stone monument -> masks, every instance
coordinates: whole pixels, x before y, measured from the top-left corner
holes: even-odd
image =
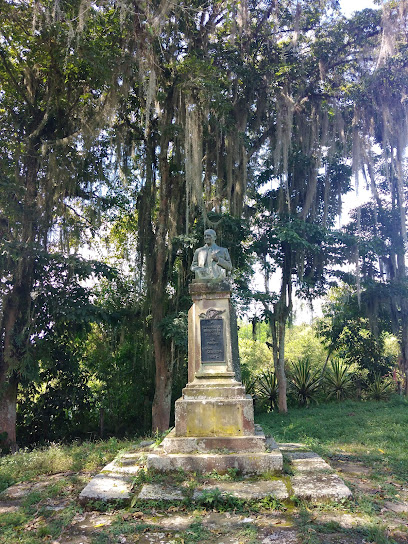
[[[162,442],[161,451],[147,457],[147,467],[167,471],[179,468],[189,471],[209,472],[213,470],[224,472],[229,469],[236,469],[243,473],[262,473],[282,469],[282,455],[271,440],[268,444],[268,451],[265,437],[260,427],[254,424],[253,399],[247,394],[240,380],[238,345],[235,312],[231,303],[231,289],[228,279],[232,266],[228,250],[215,244],[216,232],[209,228],[204,234],[205,245],[195,251],[191,270],[196,274],[189,288],[193,302],[188,318],[188,382],[182,393],[182,397],[175,402],[175,427]]]

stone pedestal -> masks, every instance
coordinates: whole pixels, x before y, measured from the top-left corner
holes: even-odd
[[[147,467],[165,471],[179,468],[208,472],[215,469],[221,472],[234,467],[244,473],[260,473],[282,469],[282,456],[277,449],[271,452],[266,452],[265,437],[260,428],[254,425],[253,401],[250,395],[246,395],[245,389],[240,380],[238,345],[235,316],[230,300],[230,289],[227,281],[191,283],[190,292],[193,300],[188,319],[188,353],[188,382],[182,393],[182,397],[175,402],[175,427],[162,443],[162,452],[148,456]]]

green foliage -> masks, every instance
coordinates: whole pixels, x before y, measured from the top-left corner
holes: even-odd
[[[21,364],[21,379],[17,421],[20,443],[24,445],[45,443],[54,440],[67,440],[87,437],[90,432],[95,431],[94,404],[93,395],[89,383],[89,372],[83,368],[81,361],[91,327],[90,322],[100,318],[99,307],[92,302],[92,289],[83,285],[91,277],[112,277],[112,272],[110,268],[100,263],[85,261],[76,257],[65,258],[57,254],[51,255],[41,253],[37,259],[34,277],[35,281],[33,294],[34,300],[32,312],[31,337]]]
[[[271,411],[277,408],[278,404],[278,383],[276,375],[274,371],[275,370],[267,369],[257,375],[255,388],[256,392],[256,397],[262,401],[268,406],[268,410]]]
[[[148,328],[143,312],[143,299],[138,288],[131,279],[119,276],[113,281],[100,283],[96,302],[105,319],[98,323],[93,324],[87,338],[82,357],[82,365],[91,375],[89,383],[94,401],[94,417],[99,418],[99,434],[125,435],[131,428],[133,433],[143,434],[149,430],[151,422],[150,417],[154,378],[151,346],[148,335]]]
[[[315,325],[304,324],[292,325],[287,328],[285,339],[285,359],[289,367],[295,362],[304,358],[308,358],[314,369],[322,369],[326,359],[327,351],[322,344],[317,333]]]
[[[220,489],[216,487],[215,489],[207,490],[203,490],[199,497],[196,500],[197,504],[201,506],[222,512],[239,509],[242,509],[244,501],[236,498],[231,494],[220,491]]]
[[[265,432],[271,434],[279,442],[299,442],[308,446],[316,452],[325,456],[335,456],[340,452],[344,452],[353,460],[359,460],[375,468],[387,478],[389,469],[393,470],[395,481],[408,482],[408,437],[405,431],[408,420],[408,400],[394,394],[388,402],[345,400],[341,403],[310,405],[308,410],[301,408],[292,408],[285,416],[275,413],[258,415],[257,421],[261,424]]]
[[[82,470],[93,471],[99,469],[112,460],[122,450],[130,447],[132,443],[113,439],[103,442],[92,442],[74,443],[68,446],[54,444],[48,447],[34,449],[33,451],[21,450],[15,454],[5,456],[0,458],[0,491],[15,483],[35,478],[40,475],[73,471],[78,473]]]
[[[365,393],[366,398],[377,401],[384,401],[389,399],[391,395],[395,392],[395,384],[393,380],[388,376],[383,376],[375,375],[373,380],[369,384],[367,389]]]
[[[324,375],[324,386],[328,399],[333,397],[338,401],[343,400],[351,394],[353,387],[353,376],[348,367],[344,362],[339,359],[331,359],[330,366],[326,371]]]
[[[309,358],[304,358],[294,364],[290,373],[290,386],[297,402],[302,406],[308,405],[313,401],[317,401],[316,397],[321,384],[321,377],[320,372],[313,370]]]
[[[251,375],[271,364],[272,354],[264,342],[256,341],[250,338],[241,338],[241,331],[239,331],[239,351],[241,364]]]
[[[374,334],[369,319],[361,314],[355,287],[344,284],[331,290],[327,301],[323,308],[324,317],[317,322],[317,330],[330,353],[335,353],[348,365],[357,365],[362,370],[367,369],[370,381],[377,373],[386,374],[396,363],[396,356],[388,330],[384,330],[383,325],[379,324],[379,334]]]

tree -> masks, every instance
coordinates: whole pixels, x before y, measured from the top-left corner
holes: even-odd
[[[376,332],[372,330],[369,320],[364,314],[365,302],[359,305],[355,286],[349,286],[345,284],[331,290],[326,303],[323,308],[323,318],[319,319],[317,326],[320,335],[330,355],[336,355],[341,358],[343,362],[349,366],[358,365],[359,369],[365,371],[370,381],[377,375],[383,375],[391,370],[396,362],[394,358],[386,355],[385,348],[385,342],[390,333],[391,327],[389,318],[384,314],[378,319]],[[372,300],[371,294],[366,300]]]
[[[67,254],[70,238],[90,226],[97,216],[96,209],[100,198],[96,187],[104,177],[103,167],[106,154],[103,132],[99,139],[95,137],[108,120],[116,96],[123,91],[118,78],[126,50],[117,12],[109,3],[99,8],[80,2],[26,2],[2,0],[0,4],[0,120],[1,130],[0,137],[2,180],[0,195],[1,260],[0,373],[0,429],[8,434],[8,441],[13,446],[16,440],[15,427],[17,386],[24,367],[24,357],[30,343],[30,326],[34,318],[32,294],[40,253],[52,251],[58,235]],[[80,203],[87,201],[88,207],[81,216]]]
[[[141,277],[146,287],[150,304],[156,372],[155,396],[153,404],[153,429],[165,430],[168,426],[171,403],[172,377],[174,362],[171,352],[171,341],[163,335],[162,324],[172,305],[178,308],[178,301],[184,298],[190,274],[189,267],[192,247],[201,238],[191,228],[197,225],[217,227],[220,243],[226,244],[223,235],[224,223],[217,223],[210,218],[210,212],[217,214],[223,209],[233,218],[240,218],[245,194],[248,158],[251,152],[244,143],[249,126],[256,131],[265,108],[264,93],[264,71],[258,69],[259,36],[270,26],[268,21],[273,10],[272,6],[252,7],[251,16],[246,1],[237,5],[226,2],[196,2],[189,8],[182,4],[162,3],[137,3],[140,22],[137,29],[140,81],[132,88],[117,129],[123,131],[123,155],[129,159],[126,163],[129,173],[140,180],[138,199],[138,233]],[[169,288],[176,274],[180,280],[174,297],[169,296]],[[260,147],[257,140],[251,153]],[[260,115],[252,115],[257,109]],[[141,131],[141,120],[145,121]]]
[[[101,320],[99,308],[92,303],[92,289],[84,285],[84,281],[89,279],[91,273],[98,279],[111,277],[111,270],[100,263],[88,261],[75,257],[68,258],[60,254],[43,252],[36,257],[32,290],[32,318],[29,325],[30,340],[25,347],[24,358],[19,369],[20,391],[17,414],[17,424],[20,444],[42,443],[53,440],[66,440],[73,438],[86,437],[88,430],[92,430],[93,397],[89,382],[89,373],[82,363],[83,353],[92,322]]]
[[[265,271],[267,290],[259,298],[263,302],[270,325],[274,349],[274,357],[280,390],[280,411],[286,411],[286,380],[284,366],[285,325],[291,314],[294,285],[298,286],[298,294],[307,298],[322,292],[327,274],[326,266],[344,246],[340,239],[330,241],[329,230],[341,208],[341,198],[349,189],[348,159],[352,159],[352,168],[357,177],[362,168],[371,168],[369,144],[377,141],[386,151],[388,170],[396,172],[391,191],[401,219],[400,235],[405,239],[405,209],[403,204],[401,166],[405,141],[398,140],[399,126],[391,127],[390,118],[407,118],[402,88],[405,84],[406,18],[406,2],[389,2],[383,10],[364,10],[349,20],[342,18],[324,18],[324,12],[315,7],[317,16],[313,19],[313,33],[298,36],[293,27],[286,43],[287,55],[279,73],[275,132],[269,141],[269,148],[264,155],[264,168],[259,168],[258,185],[271,184],[271,190],[257,198],[257,239],[254,247]],[[281,273],[280,288],[269,294],[268,279],[277,268]],[[297,20],[301,28],[310,23],[310,10],[304,8]],[[401,252],[398,259],[400,273],[404,267],[404,258]],[[386,43],[393,44],[391,50],[386,51]],[[386,105],[387,119],[381,115]]]

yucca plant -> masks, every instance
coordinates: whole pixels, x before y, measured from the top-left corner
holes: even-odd
[[[264,400],[268,403],[268,407],[271,412],[278,406],[278,384],[276,375],[274,371],[270,369],[262,371],[258,376],[256,383],[256,388],[257,398]]]
[[[243,374],[242,377],[242,383],[245,387],[246,394],[248,394],[254,397],[257,397],[257,392],[256,388],[257,384],[257,378],[252,375],[248,374]]]
[[[304,358],[294,364],[290,376],[290,384],[298,402],[302,406],[308,405],[312,401],[316,401],[316,393],[320,385],[321,379],[320,372],[312,370],[311,364],[308,358]]]
[[[338,359],[333,359],[331,362],[331,368],[326,373],[324,377],[324,382],[328,398],[335,397],[339,401],[348,397],[351,392],[353,384],[353,376],[346,365]]]
[[[395,392],[395,384],[390,376],[382,376],[375,374],[373,381],[369,385],[366,392],[366,399],[381,401],[388,400],[392,393]]]

